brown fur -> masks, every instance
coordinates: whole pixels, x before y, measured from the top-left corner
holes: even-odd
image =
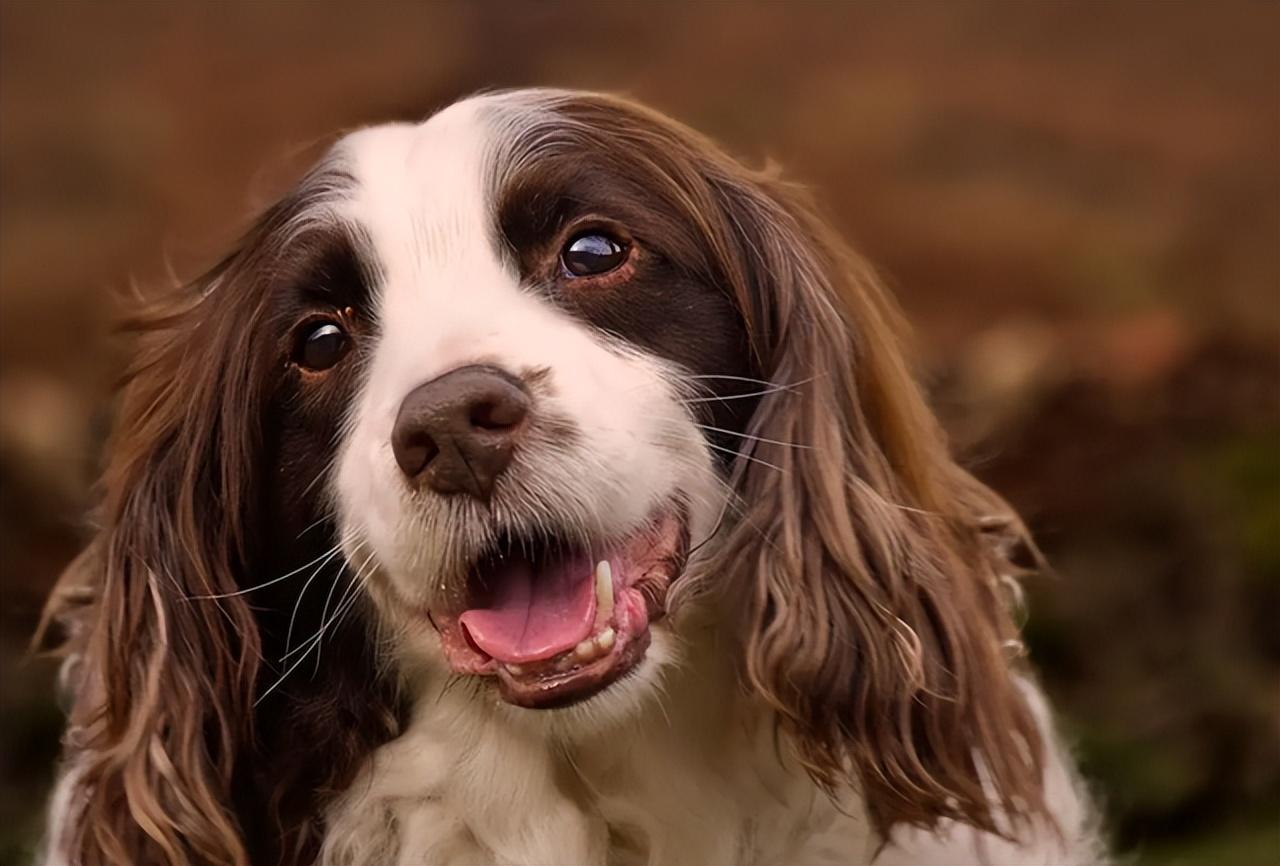
[[[829,790],[850,777],[857,782],[880,832],[899,822],[929,827],[950,817],[992,832],[1008,831],[996,811],[1014,820],[1042,811],[1042,745],[1034,719],[1010,676],[1008,647],[1018,642],[1001,578],[1018,572],[988,535],[991,517],[1015,534],[1022,528],[1005,503],[957,465],[899,354],[896,316],[874,276],[845,252],[793,192],[762,180],[777,204],[748,200],[746,208],[761,208],[746,222],[762,231],[751,272],[772,274],[771,300],[774,342],[763,348],[775,382],[797,382],[796,394],[770,394],[757,412],[749,431],[765,439],[809,444],[800,450],[761,441],[754,454],[781,471],[742,462],[736,483],[746,507],[727,546],[726,572],[741,578],[747,683],[777,710],[783,726],[795,735],[804,765]],[[991,790],[984,790],[978,766],[988,772]]]

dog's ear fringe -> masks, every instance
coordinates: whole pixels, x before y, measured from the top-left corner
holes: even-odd
[[[256,626],[248,605],[236,596],[211,604],[192,600],[196,594],[233,591],[240,542],[238,515],[221,515],[220,502],[238,502],[250,449],[234,432],[224,399],[250,405],[247,367],[238,359],[225,366],[214,359],[240,357],[207,322],[212,318],[188,292],[147,302],[128,324],[138,340],[135,360],[122,383],[116,429],[108,446],[109,457],[100,485],[99,536],[65,574],[47,608],[45,636],[55,623],[76,620],[72,650],[75,668],[66,757],[76,768],[66,839],[56,841],[80,865],[159,860],[184,866],[215,863],[248,866],[241,831],[230,811],[232,778],[237,755],[252,738],[250,711],[258,654]]]
[[[883,839],[896,823],[932,828],[948,818],[1009,838],[1034,820],[1053,824],[1043,799],[1043,737],[1015,682],[1014,667],[1020,646],[1015,623],[1016,580],[1041,561],[1014,509],[957,464],[903,357],[903,320],[873,272],[835,237],[802,191],[769,175],[726,175],[720,190],[737,237],[740,303],[761,326],[756,350],[772,383],[803,383],[764,398],[751,425],[754,460],[739,460],[733,480],[744,512],[727,545],[725,573],[738,576],[744,680],[774,711],[808,773],[825,789],[858,788]]]
[[[272,291],[283,270],[340,229],[310,215],[327,213],[328,201],[350,180],[337,165],[320,164],[297,188],[258,219],[234,251],[190,286],[135,300],[122,326],[136,347],[120,384],[115,426],[98,492],[98,537],[67,570],[47,605],[34,647],[69,654],[71,709],[65,744],[70,792],[65,838],[48,841],[79,866],[124,862],[244,866],[257,857],[277,862],[308,862],[320,842],[322,814],[309,798],[346,783],[366,751],[390,736],[381,687],[341,717],[328,702],[327,678],[304,709],[292,695],[281,698],[266,725],[257,706],[264,634],[241,584],[260,552],[265,422],[276,356],[268,339]],[[324,677],[340,675],[369,688],[366,635],[354,625],[348,662],[329,664]],[[317,766],[311,755],[279,746],[299,739],[297,728],[328,738],[328,760]]]
[[[97,543],[90,543],[62,570],[42,608],[41,615],[28,647],[28,654],[37,657],[64,658],[77,652],[82,646],[86,625],[99,594],[99,569]]]

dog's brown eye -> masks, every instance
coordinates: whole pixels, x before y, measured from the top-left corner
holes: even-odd
[[[329,321],[316,323],[306,332],[298,349],[297,362],[302,367],[315,371],[327,370],[339,362],[347,351],[350,341],[345,331],[336,323]]]
[[[577,277],[597,275],[611,271],[623,264],[627,260],[628,249],[624,244],[606,233],[593,231],[576,235],[565,246],[561,253],[562,264],[568,275]]]

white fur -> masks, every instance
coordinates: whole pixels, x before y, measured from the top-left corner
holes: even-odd
[[[67,866],[71,861],[69,854],[70,833],[74,817],[80,806],[77,794],[84,772],[83,760],[68,762],[60,771],[48,807],[42,853],[33,861],[44,866]]]

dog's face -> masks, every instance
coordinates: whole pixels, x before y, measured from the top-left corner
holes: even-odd
[[[419,125],[372,128],[345,138],[330,158],[351,180],[313,230],[343,232],[356,239],[348,251],[367,281],[358,307],[307,311],[295,356],[308,390],[346,388],[346,415],[332,488],[344,547],[404,653],[442,660],[454,673],[491,679],[504,699],[527,708],[561,705],[595,694],[652,659],[671,656],[664,616],[669,589],[684,575],[690,548],[709,538],[727,501],[723,473],[738,448],[754,385],[744,318],[697,240],[704,230],[613,143],[623,129],[573,128],[573,104],[525,97],[482,97],[457,104]]]

